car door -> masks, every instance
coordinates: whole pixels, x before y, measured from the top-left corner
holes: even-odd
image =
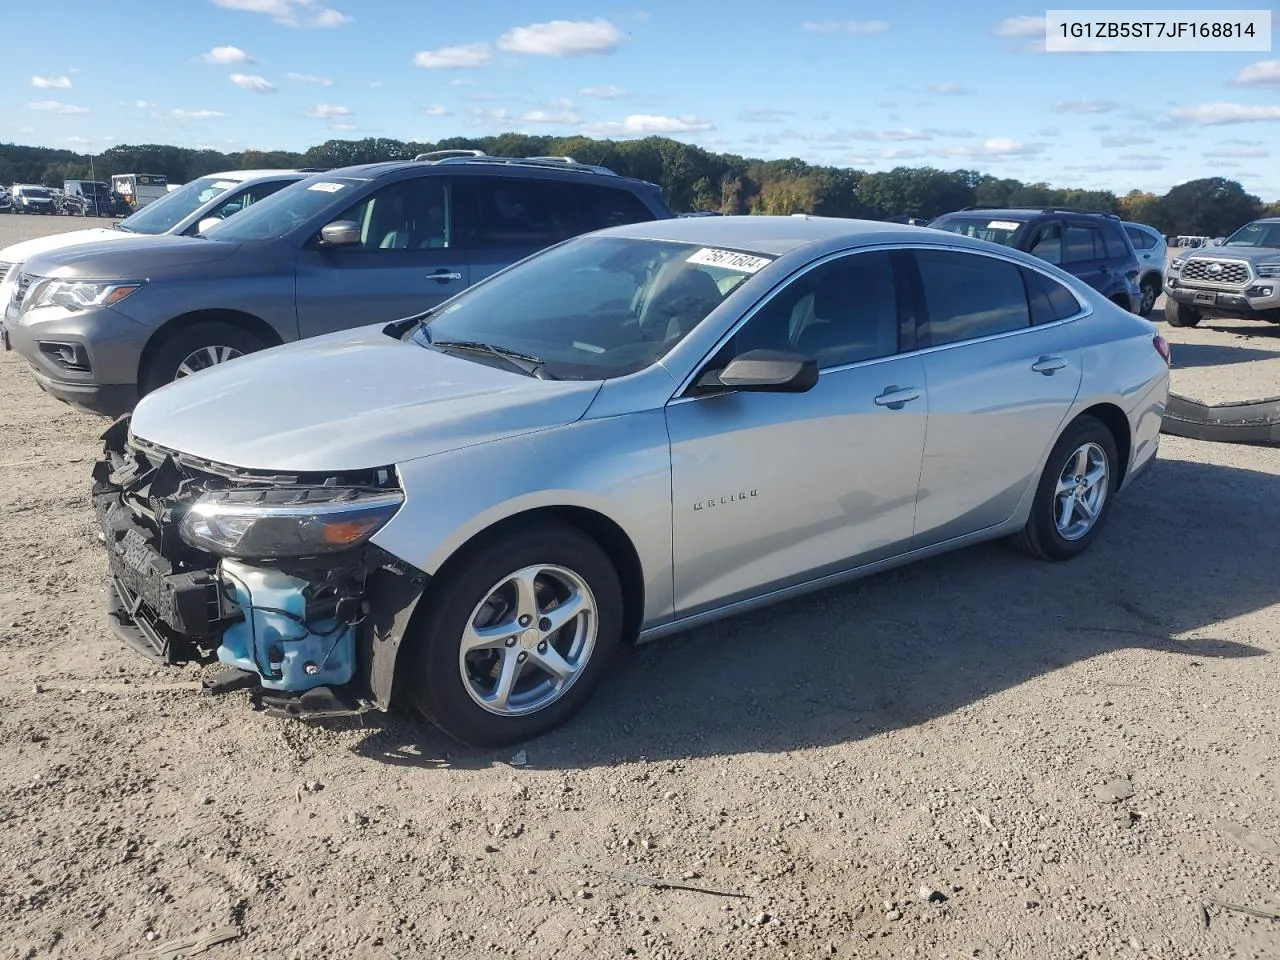
[[[803,273],[771,296],[704,366],[711,370],[752,349],[777,349],[817,356],[821,371],[817,386],[801,394],[734,392],[678,395],[666,407],[672,462],[674,588],[678,615],[688,615],[738,599],[811,579],[903,551],[911,537],[928,405],[924,387],[922,361],[899,336],[914,329],[905,316],[898,278],[902,254],[881,250],[838,256]]]
[[[920,249],[912,257],[918,272],[918,334],[929,398],[928,424],[916,517],[915,546],[930,545],[998,525],[1012,515],[1076,397],[1082,377],[1082,354],[1072,317],[1084,311],[1079,299],[1057,280],[997,256],[968,251]]]
[[[1062,268],[1094,289],[1105,294],[1111,291],[1116,282],[1102,233],[1094,224],[1083,221],[1066,221],[1063,225],[1063,253]]]
[[[511,176],[482,171],[457,178],[454,189],[456,214],[454,219],[459,244],[469,252],[472,283],[476,282],[542,249],[584,232],[571,183],[554,179]]]
[[[360,227],[360,243],[330,248],[316,245],[316,237],[298,253],[295,296],[300,336],[308,337],[362,325],[393,320],[429,309],[466,288],[471,272],[466,254],[455,247],[451,227],[451,189],[448,177],[423,176],[396,181],[368,195],[333,219],[353,222]]]

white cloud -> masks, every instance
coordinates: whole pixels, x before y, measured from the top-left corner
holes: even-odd
[[[1111,134],[1101,138],[1101,146],[1109,148],[1135,146],[1150,144],[1154,142],[1152,138],[1141,135],[1129,134]]]
[[[560,125],[580,123],[582,120],[582,116],[571,110],[549,110],[536,109],[522,113],[516,118],[517,122],[528,123]]]
[[[63,115],[85,114],[89,112],[87,108],[63,103],[53,100],[43,100],[29,103],[29,109],[46,112],[51,112]]]
[[[202,120],[224,118],[226,114],[218,111],[206,109],[193,110],[173,109],[168,116],[174,120],[182,122],[194,120]]]
[[[32,76],[30,81],[32,86],[43,89],[68,89],[72,87],[72,83],[69,77],[63,76],[48,77]]]
[[[1118,106],[1115,102],[1103,100],[1084,99],[1066,100],[1054,102],[1052,108],[1054,112],[1063,113],[1092,114],[1110,112]]]
[[[1056,127],[1046,127],[1035,130],[1034,132],[1036,136],[1050,138],[1059,136],[1060,132],[1060,129]]]
[[[589,98],[607,100],[623,100],[632,96],[626,89],[613,85],[603,85],[580,88],[578,94]]]
[[[276,86],[261,76],[233,73],[229,78],[232,83],[246,90],[257,93],[270,93],[276,91]]]
[[[596,133],[640,136],[687,133],[714,130],[714,125],[709,121],[700,117],[685,115],[674,117],[658,115],[632,114],[620,121],[595,124],[590,125],[588,129]]]
[[[1041,153],[1046,149],[1044,144],[1023,142],[1007,138],[990,138],[974,144],[946,148],[943,152],[947,155],[957,157],[990,158],[1026,156]]]
[[[142,109],[154,108],[158,105],[154,102],[140,99],[135,101],[135,107]]]
[[[350,131],[358,129],[358,125],[352,121],[346,120],[334,120],[329,125],[330,129],[342,131]]]
[[[829,20],[827,21],[806,21],[801,23],[800,29],[806,32],[822,34],[882,34],[889,31],[890,25],[887,21],[879,20]]]
[[[928,132],[912,129],[897,129],[883,131],[861,130],[854,130],[847,133],[848,138],[858,140],[889,141],[893,142],[931,140],[932,136]]]
[[[473,108],[468,112],[473,122],[482,126],[503,130],[519,129],[533,125],[575,125],[581,123],[582,116],[572,111],[535,109],[516,114],[504,108]]]
[[[213,0],[214,4],[227,9],[268,15],[277,22],[294,27],[327,28],[336,27],[350,21],[350,17],[334,9],[326,7],[317,0]]]
[[[444,117],[451,116],[452,112],[442,105],[432,105],[427,107],[422,111],[424,115],[434,117]]]
[[[954,129],[926,128],[923,132],[930,136],[952,138],[970,138],[976,136],[975,132],[964,129]]]
[[[1011,37],[1044,37],[1047,31],[1047,23],[1045,17],[1027,16],[1017,16],[1003,20],[997,24],[993,31],[996,36]]]
[[[307,117],[318,119],[330,119],[354,116],[353,111],[347,107],[339,105],[333,105],[321,103],[305,113]]]
[[[473,84],[471,80],[460,78],[453,78],[448,81],[448,86],[459,87],[472,86]]]
[[[1253,63],[1241,69],[1231,83],[1236,86],[1255,86],[1275,84],[1280,84],[1280,60],[1266,60]]]
[[[484,42],[443,47],[432,51],[421,51],[415,54],[413,63],[418,67],[426,69],[468,69],[482,67],[489,63],[492,57],[490,45]]]
[[[764,108],[745,109],[739,113],[736,119],[741,122],[762,123],[780,122],[785,119],[794,116],[793,111]]]
[[[86,145],[90,143],[90,139],[77,136],[65,137],[63,141],[71,145]]]
[[[1208,157],[1253,158],[1266,158],[1270,156],[1270,152],[1264,148],[1256,146],[1220,146],[1203,151],[1203,156]]]
[[[1280,105],[1250,105],[1228,102],[1211,102],[1192,106],[1174,108],[1169,113],[1173,119],[1201,126],[1222,125],[1238,123],[1280,121]]]
[[[307,83],[325,86],[332,86],[334,82],[331,78],[319,75],[290,72],[285,75],[291,82]]]
[[[577,21],[555,20],[512,29],[503,34],[498,41],[499,49],[512,53],[558,57],[597,55],[613,53],[623,41],[623,34],[609,20],[599,18],[589,21]]]
[[[951,82],[946,82],[942,83],[934,84],[926,88],[928,92],[939,95],[951,96],[958,95],[970,95],[976,92],[974,89],[963,85]]]
[[[222,65],[227,65],[241,63],[251,63],[255,62],[246,52],[236,46],[216,46],[209,51],[200,55],[201,59],[208,63]]]

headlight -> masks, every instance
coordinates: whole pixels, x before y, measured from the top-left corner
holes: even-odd
[[[332,487],[307,487],[303,488],[241,489],[204,494],[184,515],[179,529],[181,538],[192,547],[225,556],[247,558],[274,558],[310,556],[348,549],[366,541],[396,513],[404,499],[402,492]]]
[[[80,310],[96,306],[109,306],[121,301],[142,287],[144,282],[94,281],[68,281],[52,279],[34,281],[23,300],[24,311],[51,306],[60,306],[72,310]]]
[[[1174,258],[1168,265],[1169,270],[1177,272],[1186,264],[1186,258]]]
[[[1255,272],[1258,278],[1273,279],[1280,278],[1280,262],[1266,262],[1255,265]]]

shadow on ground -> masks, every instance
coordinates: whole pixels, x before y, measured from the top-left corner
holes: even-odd
[[[1029,560],[998,543],[976,547],[662,640],[619,657],[613,672],[582,712],[565,726],[525,746],[531,767],[568,769],[638,760],[785,751],[855,740],[938,717],[1057,669],[1128,647],[1193,660],[1274,654],[1215,634],[1218,622],[1265,608],[1280,600],[1270,538],[1258,532],[1280,529],[1280,476],[1179,460],[1163,460],[1118,500],[1107,527],[1088,553],[1070,562],[1053,564]],[[355,751],[378,762],[419,766],[484,767],[517,751],[469,751],[409,717],[384,717]]]

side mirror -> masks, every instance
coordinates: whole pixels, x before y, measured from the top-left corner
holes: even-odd
[[[788,352],[769,350],[751,350],[735,358],[722,369],[706,371],[695,384],[700,389],[727,389],[754,392],[801,393],[811,390],[818,382],[819,370],[816,359]]]
[[[334,221],[324,226],[320,233],[320,241],[323,246],[329,247],[358,245],[361,241],[361,232],[359,224],[352,221]]]
[[[203,219],[198,223],[197,230],[198,234],[204,234],[211,228],[222,222],[222,218],[211,216]]]

